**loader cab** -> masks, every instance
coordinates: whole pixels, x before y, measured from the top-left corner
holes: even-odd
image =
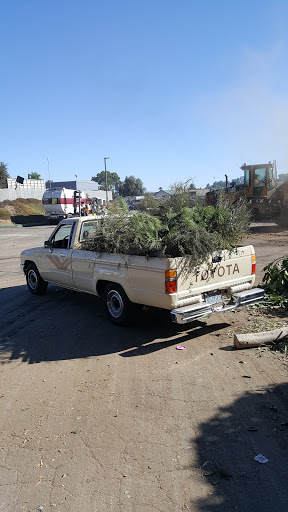
[[[268,198],[275,189],[276,185],[276,180],[274,174],[273,164],[270,161],[268,164],[252,165],[248,165],[244,164],[241,168],[244,172],[244,185],[246,198],[249,199],[257,198],[259,199],[264,198]]]

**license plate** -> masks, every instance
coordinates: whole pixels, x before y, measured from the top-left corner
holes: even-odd
[[[211,304],[215,304],[221,302],[222,302],[222,295],[220,294],[216,294],[212,295],[206,295],[205,298],[205,302]]]

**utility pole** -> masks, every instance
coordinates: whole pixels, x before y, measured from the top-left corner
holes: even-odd
[[[110,157],[104,157],[104,162],[105,174],[105,178],[106,194],[106,201],[107,211],[108,209],[108,181],[107,177],[106,162],[107,159],[110,159]]]

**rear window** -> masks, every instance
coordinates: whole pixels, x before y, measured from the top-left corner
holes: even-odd
[[[95,236],[96,221],[85,221],[87,222],[83,222],[81,228],[79,238],[79,242],[81,242],[94,238]]]

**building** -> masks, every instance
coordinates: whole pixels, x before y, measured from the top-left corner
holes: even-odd
[[[204,202],[205,200],[206,193],[209,192],[209,189],[186,189],[187,192],[189,192],[193,201],[199,201]],[[165,190],[161,189],[155,193],[153,193],[153,197],[157,199],[166,199],[170,197],[174,194],[175,194],[175,190]]]
[[[175,192],[174,190],[165,190],[161,189],[155,193],[153,193],[153,197],[157,199],[167,198],[172,196]]]
[[[95,198],[100,199],[105,202],[106,200],[106,190],[99,189],[99,186],[97,182],[88,180],[73,180],[69,181],[57,181],[46,182],[46,188],[64,188],[72,190],[79,190],[85,192],[90,199]],[[112,191],[107,190],[108,201],[113,200]]]
[[[7,178],[7,188],[10,189],[21,189],[25,190],[30,189],[35,189],[39,190],[40,189],[45,191],[46,187],[45,186],[45,180],[41,179],[23,179],[23,184],[16,181],[18,179],[16,178]]]
[[[92,190],[94,191],[99,189],[99,186],[97,182],[88,180],[70,180],[68,181],[51,181],[51,188],[65,188],[73,190],[77,190],[88,191]],[[50,188],[50,182],[46,182],[46,188]]]
[[[205,202],[205,198],[207,193],[209,192],[209,189],[196,189],[190,190],[189,188],[189,191],[191,195],[191,199],[196,201],[197,200],[202,201],[200,202]]]

